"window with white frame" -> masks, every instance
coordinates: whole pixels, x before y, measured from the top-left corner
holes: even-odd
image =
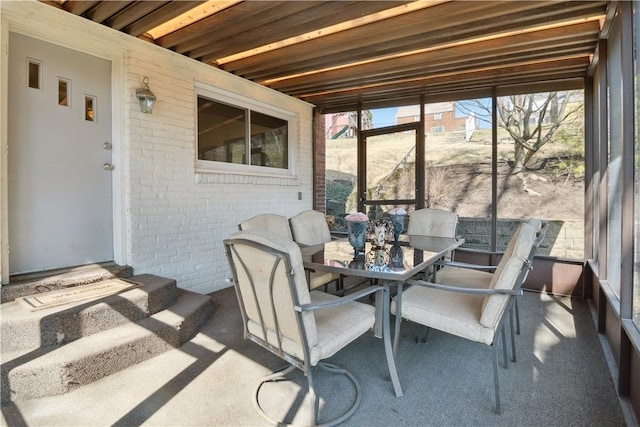
[[[197,97],[197,159],[200,166],[205,166],[224,163],[240,165],[245,165],[284,170],[289,169],[289,117],[277,111],[271,111],[266,107],[257,106],[237,100],[217,99],[216,97],[199,93]]]
[[[442,113],[438,112],[439,113],[434,113],[433,115],[433,119],[436,120],[442,120]]]
[[[640,225],[640,191],[640,151],[640,95],[639,91],[634,91],[634,111],[635,119],[634,128],[636,140],[635,143],[635,185],[635,228],[634,245],[635,249],[634,258],[633,303],[633,307],[632,318],[637,328],[640,329]],[[633,42],[636,52],[640,47],[640,11],[637,4],[634,4],[633,27]],[[636,56],[634,63],[634,80],[636,88],[640,88],[640,57]]]
[[[431,133],[443,133],[445,131],[443,126],[433,126],[435,127],[431,127]]]

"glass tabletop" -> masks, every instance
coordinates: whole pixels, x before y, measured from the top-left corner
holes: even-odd
[[[426,268],[449,252],[464,243],[463,239],[422,236],[408,236],[408,241],[397,244],[388,243],[382,247],[376,247],[366,241],[365,250],[356,254],[346,238],[329,242],[319,245],[302,247],[301,251],[305,267],[334,272],[347,275],[403,281]]]

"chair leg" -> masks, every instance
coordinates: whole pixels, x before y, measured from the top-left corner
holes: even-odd
[[[506,326],[502,325],[501,330],[502,345],[503,351],[503,364],[505,369],[507,369],[508,368],[507,345],[505,327]]]
[[[431,328],[427,327],[428,326],[423,326],[422,331],[423,329],[423,333],[422,336],[418,336],[417,338],[417,342],[427,343],[429,333]]]
[[[516,355],[515,338],[513,320],[513,310],[509,310],[510,331],[511,338],[512,356],[512,362],[516,363]]]
[[[338,417],[322,423],[323,426],[334,426],[342,423],[354,414],[360,404],[361,398],[361,388],[359,383],[353,375],[345,369],[333,364],[321,360],[315,368],[321,368],[331,373],[345,375],[352,383],[355,389],[356,396],[354,401],[350,408],[344,413]],[[254,393],[254,405],[258,413],[268,422],[273,425],[282,425],[284,421],[276,421],[269,417],[263,409],[259,401],[259,395],[261,387],[268,382],[275,382],[283,380],[289,373],[297,368],[293,365],[288,365],[261,379]],[[310,418],[310,425],[319,425],[319,399],[315,391],[312,373],[312,367],[306,376],[308,383],[308,401],[311,411]]]
[[[516,296],[515,300],[515,304],[516,324],[516,334],[520,335],[520,320],[518,302],[518,296]]]
[[[495,409],[497,414],[501,414],[500,401],[499,389],[498,370],[498,361],[497,348],[495,340],[492,346],[493,366],[494,381],[495,397]]]
[[[313,377],[312,373],[313,369],[312,367],[307,374],[308,390],[308,398],[309,406],[312,410],[310,416],[310,425],[314,426],[318,425],[319,400],[316,395],[314,386],[313,381]]]

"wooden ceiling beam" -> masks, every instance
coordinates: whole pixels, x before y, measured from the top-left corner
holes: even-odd
[[[152,12],[168,3],[167,1],[138,1],[126,8],[116,15],[106,20],[105,24],[116,30],[120,30]]]
[[[83,0],[81,1],[72,0],[64,2],[62,6],[64,10],[66,10],[71,13],[79,16],[83,14],[93,7],[97,5],[96,1]]]
[[[543,63],[527,64],[514,64],[487,70],[448,74],[441,76],[434,76],[424,77],[402,82],[367,86],[350,89],[334,91],[325,91],[324,93],[301,95],[300,98],[313,103],[315,98],[329,97],[338,99],[342,96],[364,96],[368,93],[398,92],[408,87],[417,88],[426,88],[434,85],[459,84],[464,83],[468,84],[479,79],[498,81],[507,77],[517,75],[530,76],[544,72],[554,72],[554,70],[565,70],[569,68],[585,71],[589,63],[588,58],[573,58],[565,60],[559,59]]]
[[[303,70],[313,69],[319,66],[329,66],[348,61],[354,61],[393,53],[413,50],[468,39],[498,34],[508,31],[519,30],[565,20],[570,16],[589,16],[603,9],[598,3],[592,2],[590,7],[584,5],[576,11],[574,6],[569,12],[556,3],[517,2],[501,2],[497,5],[489,3],[493,8],[488,10],[486,2],[468,2],[464,8],[447,3],[380,22],[296,45],[224,64],[222,68],[253,79],[258,78],[263,79],[272,77],[257,74],[266,70],[273,70],[269,65],[276,63],[289,69],[294,63]]]
[[[135,37],[141,36],[149,30],[154,28],[188,11],[201,4],[201,1],[188,1],[172,1],[156,9],[152,12],[129,25],[123,29],[123,31]]]
[[[298,23],[298,19],[309,25],[313,25],[313,14],[310,18],[311,22],[307,21],[309,13],[318,7],[322,7],[323,2],[311,1],[307,2],[295,1],[288,4],[282,4],[272,7],[267,14],[257,7],[252,10],[251,16],[238,16],[236,20],[225,22],[214,30],[198,38],[175,46],[175,51],[182,53],[188,52],[189,57],[199,58],[221,48],[231,49],[235,53],[245,49],[239,46],[243,43],[249,43],[254,47],[288,37],[292,22]],[[251,6],[260,3],[250,2]],[[315,17],[321,19],[319,12]],[[255,36],[260,33],[260,37]]]
[[[128,6],[133,2],[129,1],[121,1],[115,0],[113,1],[103,1],[99,2],[96,6],[86,13],[86,17],[97,23],[102,23],[116,14]]]
[[[224,64],[222,68],[250,79],[269,79],[279,75],[279,70],[294,68],[299,71],[312,70],[319,67],[326,67],[385,55],[498,34],[509,31],[515,31],[566,20],[570,16],[576,18],[590,16],[604,10],[604,6],[594,2],[579,2],[576,6],[543,2],[544,6],[533,9],[531,2],[498,2],[494,10],[482,10],[463,8],[448,3],[436,6],[427,10],[448,6],[463,10],[447,9],[442,17],[433,17],[421,11],[385,21],[383,25],[374,24],[281,49]],[[412,19],[412,23],[406,25],[406,19]],[[516,6],[520,8],[517,12],[512,12]],[[473,5],[485,2],[469,2]],[[487,19],[482,13],[490,15]],[[403,20],[404,26],[397,20]],[[453,14],[453,19],[446,16]],[[536,1],[532,4],[540,6]],[[549,16],[554,11],[555,16]]]
[[[297,44],[283,49],[278,49],[225,64],[223,68],[231,71],[260,69],[259,67],[263,60],[274,61],[285,64],[289,54],[304,55],[299,61],[317,59],[317,52],[322,52],[322,56],[328,60],[330,56],[352,48],[356,50],[372,44],[377,45],[383,45],[387,43],[394,43],[396,39],[410,35],[418,35],[427,33],[433,27],[447,27],[455,17],[457,22],[471,22],[473,17],[492,7],[497,9],[497,3],[504,5],[504,2],[467,2],[464,8],[457,7],[450,3],[443,3],[427,8],[355,28]],[[311,55],[308,49],[314,49],[315,55]],[[460,15],[468,17],[464,20],[458,19]]]
[[[369,1],[328,2],[324,1],[312,7],[308,6],[295,15],[294,20],[287,16],[277,20],[271,20],[253,31],[249,28],[238,32],[234,35],[225,39],[225,43],[211,43],[204,48],[188,53],[193,58],[197,58],[204,62],[210,62],[230,55],[249,50],[311,32],[363,17],[394,7],[408,3],[409,2]],[[256,32],[260,32],[260,37],[256,37]]]
[[[494,68],[514,63],[532,62],[535,61],[545,62],[560,55],[571,56],[581,55],[587,59],[592,51],[592,45],[584,47],[581,51],[574,49],[561,49],[552,51],[544,49],[533,51],[525,55],[512,55],[506,56],[498,60],[491,60],[487,58],[474,62],[470,62],[460,61],[456,63],[446,64],[439,64],[425,67],[422,71],[423,76],[459,73],[465,73],[472,72],[488,68]],[[364,79],[355,78],[347,82],[331,81],[328,82],[324,81],[313,82],[305,86],[281,88],[273,87],[273,88],[287,93],[293,96],[299,96],[303,94],[323,90],[327,90],[336,91],[342,89],[367,85],[397,82],[405,80],[411,80],[417,74],[408,71],[405,73],[401,73],[374,78],[368,76]]]
[[[209,16],[157,39],[156,42],[159,46],[176,50],[177,45],[182,45],[181,51],[187,51],[199,47],[201,42],[206,40],[206,36],[217,29],[226,28],[227,25],[239,24],[243,21],[243,17],[249,19],[257,13],[268,15],[271,8],[281,5],[284,2],[278,1],[270,1],[252,2],[244,1],[233,5]]]
[[[274,82],[261,82],[279,90],[289,90],[309,83],[328,82],[340,83],[363,76],[370,78],[397,73],[413,73],[418,72],[427,64],[437,63],[447,66],[458,61],[474,63],[487,57],[493,58],[504,55],[512,55],[520,53],[528,53],[538,49],[551,50],[560,48],[575,47],[584,50],[585,44],[593,47],[597,43],[599,26],[597,22],[587,22],[566,27],[540,31],[535,33],[521,34],[507,38],[490,40],[471,44],[456,46],[450,48],[380,61],[318,73],[310,74]]]
[[[274,84],[268,86],[274,89],[296,96],[303,93],[318,91],[322,88],[327,88],[333,90],[368,84],[376,84],[410,79],[420,74],[425,76],[443,73],[466,72],[491,67],[496,67],[515,62],[536,61],[545,61],[561,55],[581,55],[588,57],[593,51],[593,43],[585,44],[580,48],[574,46],[562,48],[548,49],[539,49],[530,51],[525,54],[514,54],[504,55],[498,58],[481,58],[474,61],[466,61],[462,59],[458,61],[445,63],[437,63],[430,65],[398,71],[394,73],[371,75],[367,74],[365,78],[351,74],[343,78],[328,80],[320,79],[315,81],[311,81],[304,85],[290,86],[281,87]]]

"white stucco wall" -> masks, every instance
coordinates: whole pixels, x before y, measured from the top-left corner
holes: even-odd
[[[222,240],[237,229],[237,223],[259,213],[278,213],[289,217],[312,206],[312,106],[238,77],[40,3],[3,1],[1,5],[2,27],[0,38],[2,45],[2,84],[10,84],[6,73],[8,33],[12,31],[112,60],[114,120],[113,133],[114,155],[114,198],[116,218],[115,253],[117,262],[131,264],[136,274],[150,273],[176,279],[181,288],[206,293],[228,285],[224,279],[229,276]],[[294,175],[289,177],[218,173],[198,174],[195,168],[196,133],[195,84],[218,88],[291,113],[298,119],[292,142]],[[142,76],[148,76],[151,89],[158,99],[152,115],[140,113],[134,90],[141,86]],[[0,164],[2,200],[6,207],[6,155]],[[2,94],[3,119],[0,133],[6,148],[6,120],[7,98]],[[6,254],[3,247],[3,278],[7,275]],[[1,234],[7,234],[7,221],[5,216]]]

